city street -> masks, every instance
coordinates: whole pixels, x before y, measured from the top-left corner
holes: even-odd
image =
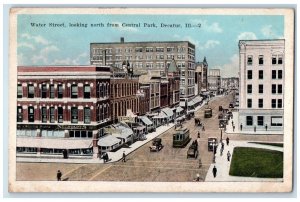
[[[126,162],[119,162],[107,164],[74,164],[52,163],[17,163],[17,180],[56,180],[56,173],[58,169],[63,173],[62,180],[66,180],[73,181],[77,180],[82,181],[126,181],[167,181],[172,182],[189,181],[193,181],[198,173],[200,176],[200,181],[204,181],[205,177],[213,159],[213,152],[208,152],[207,137],[217,137],[220,141],[221,132],[218,125],[219,104],[228,109],[229,104],[233,99],[233,94],[225,96],[216,97],[211,100],[208,105],[213,109],[213,117],[204,119],[204,111],[205,105],[195,113],[196,117],[200,117],[205,126],[205,131],[200,131],[200,127],[195,126],[194,119],[188,120],[182,124],[189,129],[192,140],[185,148],[172,148],[172,141],[174,128],[170,129],[158,137],[162,138],[163,149],[158,152],[149,152],[150,142],[144,145],[126,157]],[[282,135],[274,135],[270,136],[262,135],[247,135],[231,134],[228,135],[231,140],[241,140],[262,141],[267,140],[282,141]],[[197,139],[198,130],[201,134],[198,140],[200,154],[197,159],[191,158],[187,158],[187,151],[189,146],[193,140]],[[202,165],[199,169],[199,160],[201,158]],[[223,138],[224,140],[227,136],[223,131]]]

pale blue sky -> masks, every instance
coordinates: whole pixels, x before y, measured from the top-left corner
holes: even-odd
[[[189,15],[82,15],[18,15],[18,65],[85,65],[89,64],[89,46],[91,42],[120,42],[120,37],[124,37],[126,42],[143,41],[174,41],[187,40],[196,45],[196,61],[202,61],[205,55],[210,68],[221,68],[222,76],[237,76],[238,70],[238,39],[274,39],[283,38],[284,26],[284,16],[245,16]],[[102,28],[93,28],[89,26],[86,28],[74,28],[68,27],[69,23],[76,23],[76,22],[90,25],[92,23],[102,23],[107,24],[108,22],[117,23],[155,23],[159,26],[156,28],[146,28],[142,27],[138,28],[110,28],[106,27]],[[160,23],[173,23],[182,24],[182,28],[160,28]],[[66,28],[58,28],[48,27],[49,23],[65,23]],[[189,23],[196,24],[201,23],[201,28],[184,28],[185,23]],[[46,23],[47,27],[32,27],[29,23]]]

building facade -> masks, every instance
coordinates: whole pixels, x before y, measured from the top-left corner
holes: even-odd
[[[139,89],[139,75],[130,74],[127,70],[122,69],[118,68],[111,68],[112,69],[111,84],[111,92],[110,103],[112,107],[111,114],[112,120],[114,123],[118,121],[118,117],[122,116],[126,116],[128,108],[129,109],[135,114],[139,114],[139,99],[137,95],[137,93]]]
[[[143,84],[145,85],[140,84],[140,93],[144,96],[140,96],[139,99],[139,116],[142,116],[148,114],[146,113],[150,113],[150,86],[147,84]]]
[[[238,90],[239,88],[239,78],[237,77],[231,77],[227,78],[221,78],[221,88],[225,90],[225,91],[230,90]]]
[[[97,142],[100,137],[104,135],[103,127],[107,126],[111,119],[110,113],[111,107],[109,102],[110,80],[110,67],[82,66],[18,66],[18,73],[17,96],[17,153],[31,153],[39,155],[44,154],[57,154],[62,153],[64,149],[70,155],[92,155],[96,158],[98,151]]]
[[[208,90],[215,95],[216,95],[220,94],[221,84],[221,82],[220,69],[209,69],[208,74]]]
[[[206,60],[206,57],[204,57],[203,62],[200,62],[196,63],[195,78],[195,95],[198,95],[202,93],[207,91],[208,79],[208,64]]]
[[[181,71],[180,78],[181,76],[180,87],[180,97],[188,99],[194,96],[195,74],[195,45],[187,41],[169,41],[139,42],[125,42],[123,37],[120,42],[110,43],[90,43],[90,60],[91,64],[100,65],[107,65],[121,68],[125,64],[129,64],[133,69],[137,71],[141,70],[160,71],[160,70],[164,71],[166,67],[170,64],[172,59],[175,59],[178,67]]]
[[[240,77],[240,87],[239,100],[240,104],[239,115],[239,124],[242,125],[243,130],[250,130],[255,132],[257,130],[283,131],[284,85],[285,62],[284,58],[285,48],[285,40],[243,40],[239,42]]]

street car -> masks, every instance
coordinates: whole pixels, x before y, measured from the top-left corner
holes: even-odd
[[[190,137],[190,133],[189,129],[185,128],[187,127],[184,127],[180,128],[176,128],[176,132],[173,135],[173,147],[180,147],[182,148],[186,146],[191,139]]]

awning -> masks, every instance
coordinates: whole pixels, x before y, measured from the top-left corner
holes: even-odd
[[[149,118],[145,116],[141,116],[140,118],[143,122],[144,123],[147,125],[152,125],[153,123]]]
[[[172,117],[173,115],[173,111],[169,108],[167,107],[161,110],[169,117]]]
[[[167,118],[167,116],[162,112],[160,112],[159,115],[152,117],[155,119]]]
[[[144,130],[145,128],[145,126],[139,126],[133,129],[137,130]]]
[[[182,107],[177,107],[176,109],[176,113],[179,113],[184,110]]]
[[[185,107],[185,102],[180,102],[180,107]]]
[[[86,139],[82,138],[78,139],[70,138],[23,138],[19,137],[21,138],[17,138],[17,147],[22,147],[39,148],[58,149],[86,149],[92,147],[92,139]]]
[[[192,101],[194,100],[192,100],[188,102],[188,106],[194,106],[196,104]]]
[[[202,98],[198,96],[197,96],[192,100],[194,103],[198,103],[202,101]]]
[[[98,146],[106,147],[108,146],[112,146],[117,144],[121,144],[121,140],[111,135],[108,135],[104,137],[99,139],[98,142]]]
[[[112,136],[119,138],[125,139],[130,138],[130,134],[126,133],[112,133]]]

